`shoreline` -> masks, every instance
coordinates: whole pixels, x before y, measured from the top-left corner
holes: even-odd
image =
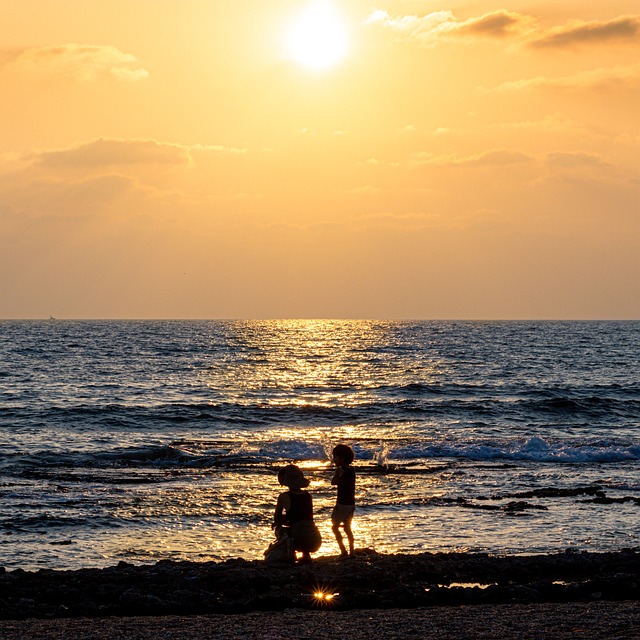
[[[632,549],[603,553],[569,551],[555,554],[528,556],[493,556],[486,554],[454,553],[383,554],[361,548],[353,560],[341,561],[334,557],[320,557],[311,565],[275,565],[256,560],[233,559],[222,562],[184,562],[160,561],[153,565],[137,566],[122,562],[113,567],[67,571],[42,569],[34,571],[0,569],[0,619],[7,620],[163,616],[187,616],[249,614],[253,612],[314,611],[329,610],[333,613],[363,610],[414,609],[467,606],[528,605],[636,601],[640,601],[640,550]],[[324,591],[322,598],[313,595]]]

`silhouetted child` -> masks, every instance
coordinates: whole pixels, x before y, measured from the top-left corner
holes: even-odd
[[[356,478],[355,471],[351,464],[355,457],[352,447],[339,443],[332,451],[333,462],[336,468],[331,484],[337,486],[337,501],[332,513],[332,528],[341,552],[341,558],[355,557],[354,540],[351,524],[355,509],[355,482]],[[342,527],[347,538],[349,547],[348,554],[339,528]]]
[[[321,536],[313,518],[313,511],[312,496],[304,489],[311,483],[305,478],[301,469],[295,465],[287,465],[278,472],[278,480],[280,484],[288,487],[288,491],[280,494],[277,501],[274,517],[273,527],[288,526],[295,550],[302,553],[302,557],[298,562],[307,564],[311,563],[311,553],[315,552],[321,547]]]

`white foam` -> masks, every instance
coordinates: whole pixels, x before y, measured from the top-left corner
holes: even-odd
[[[592,444],[569,441],[552,442],[537,436],[526,439],[519,439],[496,442],[489,441],[471,442],[433,442],[425,446],[410,445],[392,450],[389,457],[393,459],[414,458],[466,458],[476,460],[526,460],[538,462],[577,463],[605,463],[640,459],[640,446],[611,443]]]

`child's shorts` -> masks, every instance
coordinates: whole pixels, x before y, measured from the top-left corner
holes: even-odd
[[[353,517],[355,510],[355,505],[346,505],[336,504],[333,510],[331,518],[333,525],[341,525],[339,524],[349,525]]]
[[[293,523],[290,527],[290,534],[293,539],[294,545],[294,549],[297,551],[313,553],[317,551],[320,547],[322,542],[321,535],[317,527],[313,521],[300,521]]]

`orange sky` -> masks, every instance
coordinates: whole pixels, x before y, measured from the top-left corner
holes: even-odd
[[[636,0],[588,0],[538,1],[312,0],[329,4],[347,36],[347,51],[340,63],[318,70],[301,65],[286,48],[292,26],[311,0],[0,0],[0,318],[276,318],[299,317],[378,318],[640,318],[640,8]]]

